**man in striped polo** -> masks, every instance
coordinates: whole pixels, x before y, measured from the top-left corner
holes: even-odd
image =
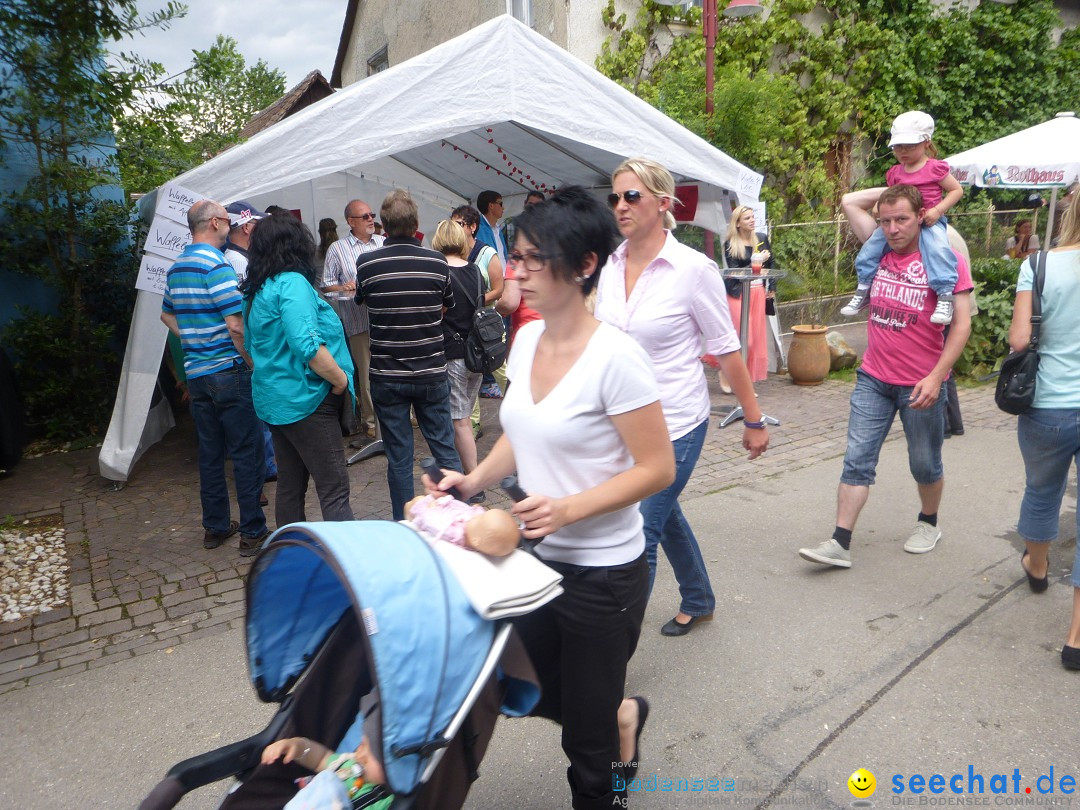
[[[243,347],[242,299],[238,291],[235,273],[221,251],[230,230],[229,214],[219,202],[202,199],[188,210],[188,223],[194,240],[179,255],[167,275],[161,319],[180,339],[184,350],[184,365],[198,439],[198,454],[205,548],[216,548],[239,530],[241,551],[257,550],[269,532],[259,500],[263,482],[264,458],[261,430],[252,404],[250,359]],[[232,458],[240,521],[232,521],[225,472],[226,452]]]
[[[356,262],[356,303],[367,303],[370,325],[371,364],[370,369],[371,394],[388,461],[387,475],[394,520],[404,519],[404,506],[414,495],[414,444],[409,414],[411,406],[433,457],[442,468],[463,470],[454,444],[449,402],[450,390],[443,346],[442,315],[454,303],[449,268],[442,254],[423,247],[415,236],[418,226],[418,209],[408,192],[396,188],[382,203],[380,215],[388,236],[382,249],[361,255]]]

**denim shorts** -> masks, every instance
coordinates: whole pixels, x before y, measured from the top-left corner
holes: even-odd
[[[914,386],[902,386],[885,383],[860,370],[851,398],[847,440],[841,483],[856,486],[874,485],[879,454],[891,428],[895,415],[899,413],[908,445],[909,470],[918,485],[934,484],[943,477],[941,451],[944,439],[944,413],[946,394],[944,382],[935,405],[925,409],[915,409],[910,406],[910,396]]]

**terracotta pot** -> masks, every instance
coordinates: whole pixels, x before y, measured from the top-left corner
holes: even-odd
[[[819,385],[824,381],[830,369],[830,353],[826,338],[827,326],[800,324],[792,327],[793,337],[787,356],[788,370],[793,382],[799,385]]]

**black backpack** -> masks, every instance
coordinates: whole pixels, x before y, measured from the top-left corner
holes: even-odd
[[[464,364],[470,372],[490,374],[504,364],[507,352],[507,346],[505,326],[502,318],[495,310],[484,306],[484,288],[482,275],[478,274],[479,288],[477,307],[473,315],[470,328],[465,339],[464,350]]]

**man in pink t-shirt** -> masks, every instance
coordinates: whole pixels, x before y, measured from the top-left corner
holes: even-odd
[[[919,248],[919,231],[925,210],[920,192],[911,185],[895,185],[884,191],[878,204],[879,222],[891,251],[883,256],[871,289],[867,348],[851,399],[846,452],[837,499],[836,527],[831,538],[820,544],[798,550],[801,557],[812,562],[846,568],[851,566],[850,545],[852,532],[875,478],[878,455],[898,412],[908,445],[909,467],[917,485],[921,507],[916,524],[903,549],[911,553],[931,552],[942,536],[936,520],[943,490],[941,452],[944,436],[945,383],[970,334],[972,279],[966,262],[958,255],[958,280],[954,292],[954,318],[949,329],[930,320],[938,299],[929,285]],[[865,222],[852,218],[852,229],[863,239],[875,226],[868,213]]]

